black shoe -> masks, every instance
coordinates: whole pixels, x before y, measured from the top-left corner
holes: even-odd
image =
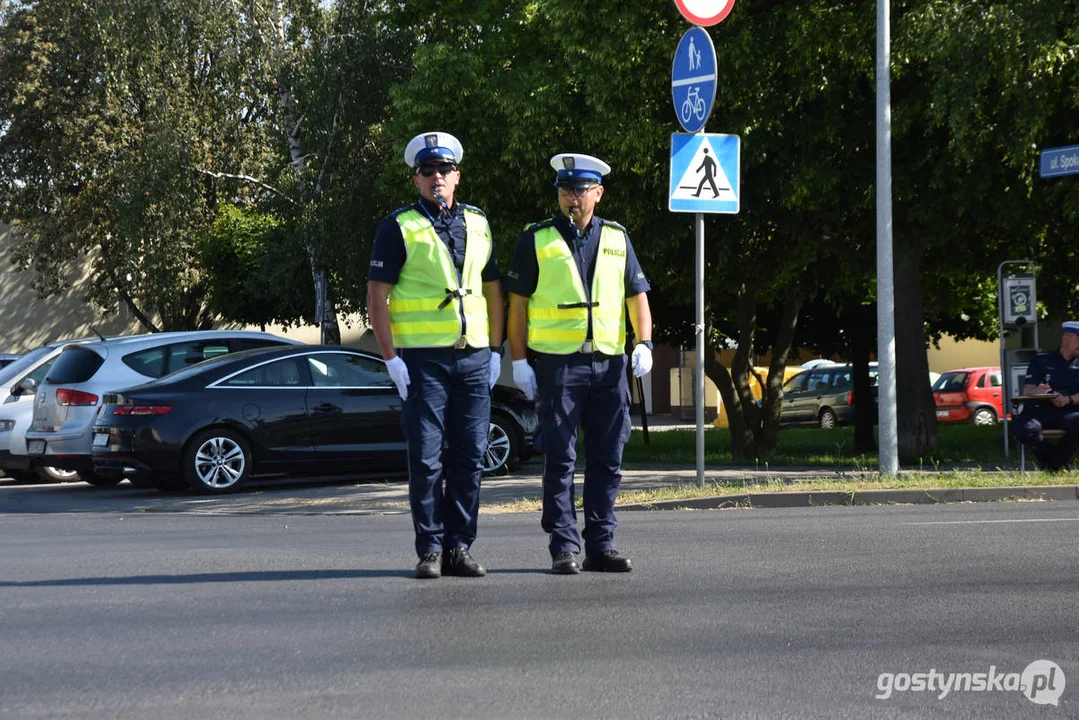
[[[441,577],[442,571],[441,567],[442,563],[442,557],[440,553],[430,552],[425,554],[417,565],[415,571],[415,578],[420,579],[433,579]]]
[[[577,574],[581,571],[572,552],[561,552],[553,555],[552,570],[553,574]]]
[[[622,556],[615,550],[611,550],[592,555],[587,555],[581,568],[586,571],[605,572],[628,572],[632,571],[632,564],[630,559]]]
[[[1031,448],[1034,456],[1036,469],[1053,473],[1059,472],[1063,467],[1057,458],[1054,447],[1043,444]]]
[[[470,577],[484,577],[487,571],[472,558],[467,548],[451,548],[443,559],[442,566],[442,574],[449,576]]]

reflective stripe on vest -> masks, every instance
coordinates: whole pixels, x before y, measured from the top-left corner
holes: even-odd
[[[487,347],[489,334],[486,302],[482,290],[482,272],[491,255],[491,241],[488,224],[482,213],[464,207],[466,231],[465,257],[460,286],[449,249],[436,233],[430,221],[414,208],[396,215],[405,242],[406,258],[397,282],[390,294],[389,303],[392,336],[395,347],[450,347],[462,337],[461,310],[465,320],[465,339],[470,346],[477,348]]]
[[[581,277],[569,246],[555,227],[549,226],[535,231],[535,246],[539,271],[536,290],[528,302],[528,346],[537,351],[556,354],[568,354],[578,351],[586,339],[589,313],[588,302]],[[594,305],[591,309],[593,346],[595,350],[610,355],[623,354],[625,341],[625,276],[627,243],[625,233],[615,226],[603,224],[595,264],[591,297]]]

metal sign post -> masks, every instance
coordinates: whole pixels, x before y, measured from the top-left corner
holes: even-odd
[[[889,0],[877,0],[876,93],[876,237],[878,348],[878,424],[879,468],[882,475],[896,476],[899,470],[896,371],[894,278],[892,216],[891,133],[890,86],[890,11]]]

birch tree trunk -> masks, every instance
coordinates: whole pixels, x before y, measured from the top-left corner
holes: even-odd
[[[285,17],[282,0],[273,0],[273,22],[275,33],[274,57],[277,63],[278,95],[289,147],[289,161],[299,180],[301,207],[306,207],[322,194],[322,178],[320,174],[310,194],[304,190],[306,184],[304,175],[307,170],[302,136],[303,116],[297,105],[287,70]],[[319,287],[320,275],[324,278],[321,307],[317,308],[316,320],[320,328],[320,343],[339,345],[341,341],[340,332],[330,280],[326,271],[321,239],[312,237],[310,233],[305,233],[304,244],[308,253],[314,287]]]

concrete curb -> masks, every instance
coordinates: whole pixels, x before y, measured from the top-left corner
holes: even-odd
[[[746,508],[787,508],[798,507],[889,504],[925,504],[967,502],[988,502],[1023,499],[1038,500],[1079,500],[1079,485],[1049,485],[1045,486],[1018,486],[979,488],[930,488],[863,490],[848,493],[835,491],[805,492],[747,493],[688,499],[617,505],[616,510],[711,509]]]

